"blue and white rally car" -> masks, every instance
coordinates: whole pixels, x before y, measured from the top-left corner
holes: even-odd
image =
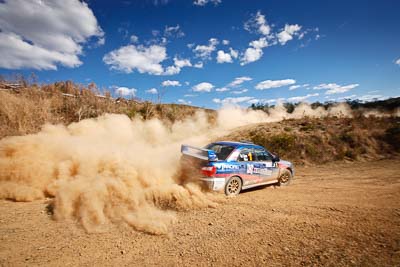
[[[181,145],[181,151],[183,155],[182,162],[186,170],[191,169],[200,174],[198,178],[204,182],[210,190],[217,191],[224,191],[226,195],[235,195],[240,194],[241,190],[263,185],[271,184],[288,185],[291,181],[294,175],[294,168],[292,163],[279,159],[279,157],[267,151],[264,147],[248,142],[242,142],[222,141],[209,144],[204,148],[199,148],[187,145]]]

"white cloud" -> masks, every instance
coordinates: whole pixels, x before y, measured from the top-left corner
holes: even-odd
[[[215,86],[210,83],[206,82],[201,82],[203,83],[200,83],[192,87],[192,90],[196,92],[210,92],[214,87]]]
[[[247,102],[247,103],[252,104],[256,104],[261,103],[260,100],[261,99],[258,99],[254,98],[256,99],[252,99],[248,101]]]
[[[277,35],[279,43],[282,45],[283,45],[287,44],[285,43],[293,39],[293,36],[299,34],[299,32],[301,29],[303,27],[297,24],[292,25],[286,24],[283,30]]]
[[[180,73],[181,69],[185,67],[193,67],[198,68],[197,64],[193,66],[189,59],[181,59],[177,57],[174,57],[174,65],[170,66],[167,67],[164,73],[166,75],[171,75]]]
[[[214,91],[221,92],[231,91],[230,90],[230,88],[239,87],[245,82],[247,81],[251,81],[252,79],[251,77],[245,76],[241,76],[243,77],[238,77],[236,78],[231,82],[225,86],[220,88],[218,88]],[[234,94],[238,94],[243,93],[248,91],[246,90],[248,89],[244,89],[245,91],[235,91],[231,92]]]
[[[250,46],[256,48],[256,49],[260,49],[264,48],[268,46],[268,43],[265,37],[263,37],[257,40],[255,40],[249,43]]]
[[[197,45],[193,50],[194,54],[195,52],[196,57],[199,57],[205,60],[206,59],[210,59],[211,53],[216,50],[216,47],[219,43],[218,39],[214,38],[210,38],[208,44],[209,45]]]
[[[257,84],[255,88],[258,90],[263,90],[273,88],[277,88],[279,87],[291,85],[296,83],[296,81],[292,79],[286,79],[282,80],[266,80],[261,82]]]
[[[187,67],[191,67],[192,65],[189,59],[180,59],[176,57],[174,57],[174,64],[175,66],[180,68]]]
[[[255,98],[253,97],[246,96],[242,97],[230,97],[222,99],[216,98],[215,97],[212,101],[215,103],[220,104],[238,104],[243,102],[247,102]]]
[[[248,91],[248,89],[241,89],[243,90],[239,90],[231,91],[232,94],[237,94],[235,95],[242,94]]]
[[[400,65],[400,58],[396,60],[395,63],[395,64]]]
[[[234,59],[238,58],[239,54],[238,51],[233,49],[234,48],[229,48],[229,53],[224,52],[223,50],[219,50],[217,53],[217,63],[232,63],[233,61],[233,57]]]
[[[165,80],[167,81],[163,81],[161,85],[164,87],[173,86],[173,87],[180,86],[181,86],[180,82],[179,81],[171,80]]]
[[[239,86],[243,83],[247,81],[251,81],[252,79],[251,77],[245,76],[241,76],[243,77],[238,77],[234,79],[231,83],[228,84],[228,87],[235,87]]]
[[[104,37],[99,37],[97,43],[96,41],[96,45],[93,47],[96,47],[101,46],[105,44],[105,37],[103,36]]]
[[[343,100],[354,99],[358,96],[354,94],[353,95],[343,96],[344,97],[340,97],[336,100]],[[327,96],[328,98],[330,97],[328,96]]]
[[[179,38],[184,36],[185,35],[183,31],[181,29],[179,24],[175,25],[177,26],[165,26],[164,32],[164,36],[167,37],[174,37]]]
[[[228,53],[223,52],[225,51],[219,50],[217,53],[217,63],[231,63],[233,62],[232,59],[231,55]]]
[[[164,70],[166,71],[162,73],[165,75],[172,75],[180,73],[181,70],[182,69],[174,65],[170,66],[169,66]]]
[[[222,43],[224,45],[229,45],[230,41],[228,40],[223,40]]]
[[[366,102],[374,100],[380,100],[384,98],[382,95],[371,95],[367,94],[369,95],[365,95],[358,98],[360,100]]]
[[[359,84],[351,84],[343,86],[339,85],[335,83],[331,83],[327,84],[321,84],[312,88],[315,90],[327,89],[328,90],[324,93],[328,95],[333,94],[344,93],[359,86]]]
[[[259,11],[258,11],[255,16],[245,23],[244,28],[249,31],[252,32],[256,31],[257,32],[261,34],[266,36],[270,34],[271,30],[271,28],[268,24],[266,20],[264,15]]]
[[[290,102],[301,102],[309,98],[319,96],[319,94],[317,93],[313,94],[308,94],[304,96],[300,96],[288,98],[287,100]]]
[[[301,85],[293,85],[289,87],[289,90],[293,90],[297,89],[301,87]]]
[[[257,104],[259,103],[264,104],[268,104],[276,102],[281,102],[285,100],[284,98],[272,99],[259,99],[256,98],[252,99],[248,101],[247,102],[247,103],[252,104]]]
[[[155,88],[152,88],[145,91],[145,92],[149,94],[157,94],[158,92],[159,91]]]
[[[130,38],[131,43],[137,43],[139,39],[138,36],[134,35],[131,35]]]
[[[132,88],[123,87],[113,86],[114,89],[117,94],[124,97],[131,96],[129,97],[134,97],[138,89]]]
[[[202,63],[201,61],[197,63],[193,66],[196,68],[203,68],[203,62]]]
[[[247,64],[258,60],[262,57],[263,53],[264,52],[260,49],[256,49],[254,48],[249,47],[251,48],[247,48],[244,55],[241,59],[241,64],[242,66]]]
[[[309,86],[309,84],[304,84],[302,85],[293,85],[289,87],[289,90],[294,90],[300,88],[304,88]]]
[[[192,101],[187,101],[183,99],[178,99],[177,102],[185,105],[189,105],[192,104]]]
[[[118,49],[112,51],[107,54],[103,57],[103,60],[106,64],[112,66],[109,68],[129,73],[130,73],[136,70],[140,73],[146,73],[156,75],[161,75],[164,73],[164,69],[160,63],[164,61],[167,57],[166,49],[164,46],[156,45],[152,45],[148,47],[141,45],[137,46],[132,44],[131,45],[123,46]]]
[[[185,94],[184,97],[196,97],[199,95],[193,94]]]
[[[262,57],[263,53],[262,48],[268,47],[268,43],[265,37],[253,41],[249,43],[250,47],[246,49],[244,54],[241,59],[241,65],[245,65],[252,62],[259,60]]]
[[[82,64],[78,56],[82,54],[83,45],[87,43],[92,36],[98,38],[96,45],[101,45],[104,41],[104,33],[98,24],[97,20],[92,11],[85,2],[76,0],[64,1],[38,1],[8,0],[6,1],[0,1],[0,23],[1,27],[0,34],[0,67],[8,69],[20,69],[24,68],[45,69],[57,69],[57,65],[62,65],[68,67],[76,67]]]
[[[230,53],[232,57],[236,59],[237,57],[238,59],[239,54],[237,50],[235,50],[232,48],[230,48]]]
[[[221,3],[223,1],[221,0],[196,0],[192,3],[195,5],[200,6],[204,6],[209,3],[213,3],[215,6]]]
[[[106,64],[111,66],[110,68],[122,71],[126,73],[130,73],[136,70],[140,73],[146,73],[154,75],[172,75],[180,73],[182,68],[187,67],[193,67],[198,68],[201,67],[197,64],[193,66],[189,59],[183,59],[176,56],[173,58],[174,64],[165,68],[160,64],[167,59],[167,54],[165,46],[161,45],[152,45],[148,47],[141,45],[130,44],[110,52],[103,57],[103,60]]]

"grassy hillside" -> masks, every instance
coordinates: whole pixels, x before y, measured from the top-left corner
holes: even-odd
[[[314,163],[318,164],[336,160],[351,160],[370,159],[390,157],[400,152],[400,118],[378,118],[374,117],[340,118],[330,117],[332,118],[314,119],[307,118],[296,120],[287,120],[277,123],[265,123],[254,125],[250,127],[243,127],[222,138],[224,140],[248,140],[265,147],[270,151],[276,153],[282,158],[290,160],[301,164]]]
[[[59,82],[42,86],[19,83],[14,86],[9,83],[4,82],[0,82],[0,139],[6,136],[30,134],[38,132],[44,123],[61,124],[68,124],[79,121],[83,119],[97,117],[105,113],[110,113],[125,114],[130,117],[139,116],[144,119],[159,118],[167,123],[172,123],[193,115],[199,108],[191,106],[172,104],[156,104],[146,101],[140,101],[136,99],[112,98],[109,93],[100,94],[98,88],[93,84],[86,87],[69,82]],[[215,116],[215,111],[204,109],[211,121]]]

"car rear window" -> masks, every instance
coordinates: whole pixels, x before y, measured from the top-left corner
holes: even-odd
[[[213,150],[216,154],[218,158],[218,160],[226,160],[227,158],[235,148],[232,146],[220,144],[210,144],[204,148],[207,148],[205,149]]]

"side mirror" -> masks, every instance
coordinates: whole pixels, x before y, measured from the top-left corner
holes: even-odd
[[[272,161],[275,162],[279,162],[280,160],[279,156],[277,154],[271,153],[272,155]]]

